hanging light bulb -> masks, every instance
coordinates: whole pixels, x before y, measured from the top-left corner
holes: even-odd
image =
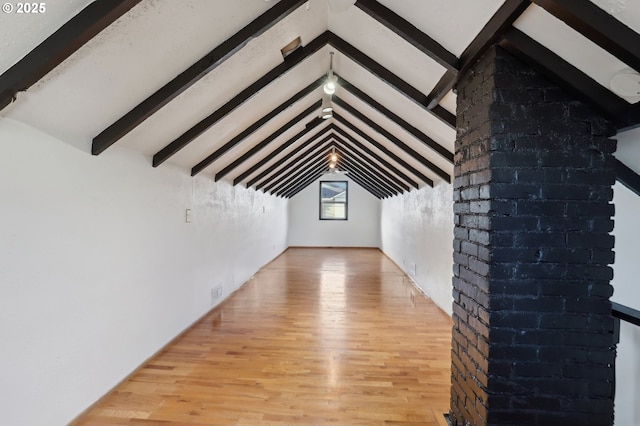
[[[330,70],[328,75],[327,80],[324,86],[323,87],[324,92],[329,95],[333,95],[335,93],[337,85],[337,77],[334,75],[332,70]]]
[[[333,95],[335,93],[337,85],[337,77],[334,75],[332,67],[333,57],[334,52],[330,52],[330,69],[327,75],[327,80],[323,87],[324,92],[329,95]]]
[[[329,157],[329,168],[331,169],[335,169],[337,166],[338,156],[336,152],[335,151],[335,147],[333,147],[331,153]]]

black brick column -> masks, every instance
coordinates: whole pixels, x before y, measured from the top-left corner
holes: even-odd
[[[611,425],[613,421],[613,322],[610,303],[613,254],[612,186],[615,182],[614,160],[615,142],[607,138],[616,132],[606,120],[497,46],[491,50],[458,84],[458,130],[455,161],[454,206],[455,221],[451,417],[453,425],[535,425],[546,426]]]

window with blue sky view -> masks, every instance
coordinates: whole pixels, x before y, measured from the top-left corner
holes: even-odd
[[[348,182],[344,181],[320,181],[320,220],[347,220],[347,204]]]

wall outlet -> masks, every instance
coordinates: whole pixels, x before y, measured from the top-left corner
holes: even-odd
[[[410,271],[413,276],[416,277],[417,269],[417,265],[414,261],[410,266]]]
[[[223,295],[223,286],[221,285],[211,289],[210,296],[211,294],[211,305],[214,305]]]

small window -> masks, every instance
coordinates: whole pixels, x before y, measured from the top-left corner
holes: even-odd
[[[347,220],[347,202],[348,182],[344,181],[320,181],[320,220]]]

